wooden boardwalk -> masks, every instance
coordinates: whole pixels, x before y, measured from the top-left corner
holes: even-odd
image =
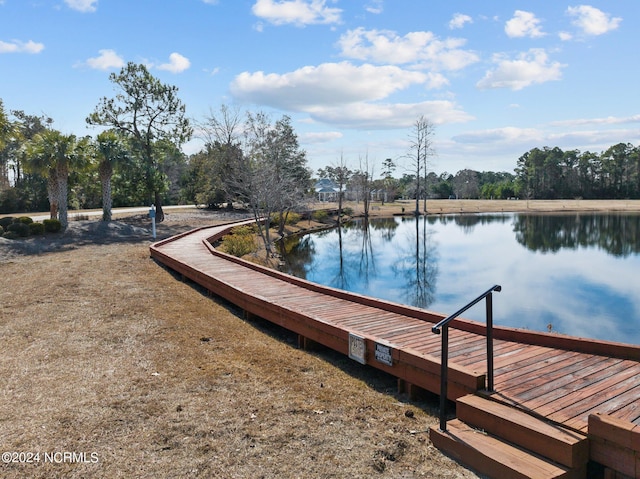
[[[494,424],[513,412],[512,430],[517,432],[526,421],[521,414],[563,427],[575,434],[571,438],[583,452],[574,452],[572,456],[592,460],[632,477],[640,477],[640,346],[598,341],[494,326],[494,392],[484,391],[487,372],[485,325],[458,318],[452,322],[449,330],[448,397],[467,409],[469,394],[482,395],[509,407],[507,411],[499,411],[487,424]],[[153,244],[150,249],[153,258],[238,306],[246,312],[268,320],[299,334],[303,344],[312,340],[398,377],[398,384],[410,390],[417,387],[439,394],[441,337],[432,333],[431,327],[446,315],[440,314],[322,286],[244,261],[217,251],[211,244],[231,229],[236,223],[199,229]],[[460,460],[489,444],[482,441],[468,449],[478,435],[465,436],[464,427],[453,421],[454,433],[434,433],[431,437],[456,454],[457,448],[466,447],[460,454]],[[507,477],[500,459],[493,461],[482,458],[473,464],[493,477]],[[574,465],[546,477],[585,477],[586,470],[582,459]],[[504,446],[498,445],[497,458],[506,457]],[[551,430],[548,439],[560,434]],[[541,442],[528,432],[533,442]],[[531,459],[518,459],[523,465]],[[479,292],[470,292],[470,299]]]
[[[229,229],[229,224],[196,230],[152,245],[151,256],[251,313],[264,317],[306,337],[348,354],[348,333],[367,339],[367,344],[381,344],[392,348],[395,362],[403,365],[403,372],[369,358],[367,363],[434,392],[439,393],[440,336],[431,333],[431,326],[444,316],[324,287],[242,261],[218,252],[205,240],[220,235]],[[599,412],[640,426],[640,347],[564,337],[555,334],[531,333],[505,328],[496,328],[494,341],[495,399],[515,406],[586,434],[589,414]],[[453,399],[473,390],[475,382],[482,390],[486,367],[486,338],[481,334],[483,326],[465,320],[453,322],[450,330],[449,363],[454,381],[461,384],[450,393]],[[432,362],[436,367],[428,371],[433,380],[419,380],[411,369],[420,359]]]

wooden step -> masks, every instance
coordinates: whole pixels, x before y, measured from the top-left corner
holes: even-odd
[[[589,461],[589,445],[588,438],[584,435],[538,419],[524,412],[500,403],[474,395],[468,395],[456,400],[456,412],[457,418],[473,427],[484,431],[560,464],[572,468],[578,468],[583,466]]]
[[[437,426],[430,428],[430,440],[436,447],[462,464],[467,466],[479,473],[494,479],[583,479],[586,475],[586,465],[582,470],[572,469],[560,465],[503,441],[491,435],[472,428],[458,419],[447,422],[447,431],[443,432]]]

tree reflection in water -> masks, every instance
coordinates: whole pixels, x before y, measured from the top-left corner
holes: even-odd
[[[428,308],[434,301],[438,270],[437,259],[437,249],[433,240],[433,231],[427,229],[427,222],[424,218],[420,218],[415,222],[414,236],[406,238],[406,247],[400,247],[398,260],[392,268],[397,277],[403,279],[406,303],[422,308]]]
[[[301,278],[322,276],[318,282],[341,289],[371,294],[371,290],[380,286],[392,289],[401,289],[405,303],[425,308],[433,302],[437,275],[437,249],[433,241],[433,237],[424,218],[415,221],[415,230],[409,229],[405,238],[395,238],[400,219],[392,218],[377,218],[371,220],[361,219],[315,235],[327,242],[326,250],[330,251],[330,255],[323,255],[321,263],[313,259],[316,252],[315,243],[307,236],[289,238],[278,246],[284,261],[283,271]],[[387,273],[379,271],[377,264],[382,261],[388,263],[386,252],[380,245],[394,243],[394,256],[389,269],[393,274],[392,278],[387,277]]]
[[[640,253],[640,215],[634,214],[582,214],[517,215],[515,219],[514,226],[517,241],[530,250],[542,252],[556,252],[562,249],[576,249],[580,247],[596,247],[614,256],[625,257]]]
[[[353,221],[340,228],[286,240],[279,248],[285,261],[283,271],[318,283],[353,292],[448,314],[458,309],[492,284],[501,284],[504,291],[494,309],[496,324],[545,332],[552,323],[553,331],[578,336],[640,344],[640,303],[635,280],[640,263],[640,214],[502,214],[436,215],[418,218],[402,217]],[[484,310],[469,310],[464,317],[484,322]]]

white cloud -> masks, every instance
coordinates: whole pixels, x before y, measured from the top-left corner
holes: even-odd
[[[92,12],[96,11],[97,7],[98,0],[64,0],[67,5],[72,9],[82,12]]]
[[[429,72],[425,75],[427,75],[427,79],[425,83],[427,89],[438,89],[442,88],[450,83],[448,79],[443,75],[439,73]]]
[[[332,8],[326,5],[326,0],[257,0],[252,9],[253,14],[275,25],[292,24],[299,26],[311,24],[325,24],[340,23],[342,9]]]
[[[402,37],[391,31],[367,30],[359,28],[347,32],[340,37],[338,44],[341,49],[341,55],[350,58],[379,63],[402,64],[419,64],[425,68],[440,70],[458,70],[478,61],[478,56],[473,52],[461,49],[466,43],[465,39],[455,38],[439,39],[431,32],[411,32]]]
[[[418,103],[372,103],[360,102],[334,107],[319,106],[309,109],[309,113],[315,120],[346,128],[373,129],[387,129],[408,128],[412,126],[417,118],[423,115],[431,120],[434,124],[457,123],[471,121],[473,117],[459,108],[455,103],[448,101],[426,101]]]
[[[617,29],[623,18],[617,17],[611,18],[610,15],[594,7],[587,5],[581,5],[574,7],[568,7],[567,13],[575,19],[571,22],[583,31],[584,34],[594,36],[603,34],[613,30]]]
[[[580,149],[590,148],[598,150],[603,150],[614,144],[631,142],[634,143],[640,139],[640,132],[636,129],[615,129],[605,130],[575,131],[548,135],[548,143],[562,147],[566,147]]]
[[[219,3],[219,0],[201,0],[206,4],[210,4],[215,5]]]
[[[0,40],[0,54],[5,53],[23,53],[36,54],[41,52],[44,48],[44,44],[31,41],[23,42],[16,40],[9,42],[5,42]]]
[[[613,117],[611,116],[602,118],[580,119],[558,121],[550,123],[553,126],[571,126],[594,125],[612,125],[632,123],[640,123],[640,114],[626,117]]]
[[[93,69],[106,70],[114,68],[120,68],[124,67],[125,63],[122,57],[117,54],[114,50],[108,49],[99,50],[99,56],[97,57],[89,58],[86,62],[87,65]]]
[[[376,66],[368,64],[356,66],[348,62],[327,63],[316,66],[307,66],[285,74],[266,74],[262,71],[253,73],[244,72],[236,76],[231,85],[231,93],[238,99],[259,104],[266,104],[276,108],[291,109],[301,111],[316,105],[340,105],[353,102],[379,100],[399,90],[405,89],[413,84],[421,84],[427,80],[427,76],[421,72],[409,71],[393,66]]]
[[[459,13],[456,13],[450,21],[449,26],[450,29],[458,29],[463,28],[465,24],[470,23],[474,23],[471,17],[467,15]]]
[[[383,0],[370,0],[369,4],[365,6],[365,10],[370,13],[377,14],[381,14],[383,11]]]
[[[343,133],[335,131],[328,132],[313,132],[301,133],[299,136],[301,142],[308,144],[314,144],[325,143],[340,139],[344,136]]]
[[[505,32],[510,37],[526,37],[537,38],[545,35],[541,30],[539,25],[540,21],[533,13],[520,10],[516,10],[513,18],[507,21],[505,25]]]
[[[558,33],[560,40],[565,41],[569,41],[573,39],[573,35],[570,32],[562,31]]]
[[[469,144],[479,144],[501,142],[515,143],[532,142],[541,142],[544,137],[544,133],[540,130],[533,128],[502,127],[502,128],[470,131],[463,134],[457,135],[452,138],[455,142]]]
[[[533,148],[545,145],[566,149],[576,149],[580,151],[602,151],[615,144],[640,141],[640,131],[636,129],[612,129],[572,130],[560,122],[556,122],[539,128],[521,128],[510,126],[501,128],[469,131],[452,137],[449,143],[445,142],[448,152],[457,156],[470,155],[475,157],[488,156],[487,161],[490,157],[502,153],[508,153],[512,158],[512,163],[520,155]],[[554,127],[561,127],[561,131],[555,131]]]
[[[178,53],[170,53],[169,59],[169,63],[162,64],[157,67],[159,70],[163,70],[168,71],[174,73],[180,73],[186,70],[190,67],[190,63],[189,59]]]
[[[419,103],[381,103],[384,99],[397,92],[416,84],[428,85],[432,82],[444,81],[438,77],[433,77],[422,72],[405,70],[395,66],[376,66],[369,64],[357,66],[347,62],[309,66],[284,74],[267,74],[263,72],[245,72],[235,77],[230,87],[231,92],[236,100],[263,105],[287,111],[305,112],[315,121],[348,128],[387,129],[410,127],[414,119],[424,114],[437,124],[468,121],[473,118],[451,101],[427,101]]]
[[[560,79],[562,75],[561,70],[565,65],[558,62],[550,62],[547,53],[542,49],[530,49],[528,52],[522,53],[514,60],[507,59],[502,55],[496,55],[493,62],[497,64],[496,69],[487,72],[484,78],[478,82],[476,86],[481,89],[498,88],[509,88],[512,90],[520,90],[531,85]]]

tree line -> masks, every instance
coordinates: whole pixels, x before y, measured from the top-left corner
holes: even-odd
[[[505,172],[479,171],[464,168],[455,174],[428,172],[421,183],[415,173],[404,173],[401,178],[386,177],[374,183],[372,190],[386,188],[397,196],[407,198],[444,198],[489,199],[525,198],[534,199],[636,199],[640,198],[640,147],[627,143],[618,143],[599,153],[575,150],[564,151],[558,147],[534,148],[519,157],[513,173]]]
[[[109,75],[118,93],[112,98],[103,97],[86,119],[88,125],[103,128],[96,136],[79,137],[62,133],[53,127],[53,120],[45,115],[38,116],[15,110],[6,112],[0,98],[0,213],[29,212],[47,210],[66,227],[69,209],[102,208],[104,221],[111,220],[111,207],[156,204],[158,222],[163,220],[162,204],[196,204],[214,208],[241,203],[257,217],[277,217],[282,230],[288,212],[298,209],[314,194],[312,177],[331,178],[338,187],[340,203],[347,192],[355,199],[364,203],[366,212],[371,201],[391,201],[398,198],[415,199],[415,212],[419,213],[419,200],[431,198],[640,198],[640,149],[622,142],[600,153],[561,150],[557,147],[533,148],[518,159],[513,173],[461,170],[454,174],[428,171],[429,158],[435,154],[433,147],[434,125],[423,116],[416,120],[410,133],[408,152],[397,159],[387,158],[378,167],[365,155],[358,158],[356,167],[348,165],[344,158],[313,173],[307,167],[307,154],[300,146],[290,118],[285,115],[274,121],[264,112],[240,114],[239,110],[224,105],[200,122],[188,119],[176,87],[164,84],[150,74],[144,65],[129,63],[118,73]],[[181,146],[193,136],[194,128],[203,136],[204,148],[189,157],[181,151]],[[398,165],[402,158],[409,168],[397,178]],[[260,230],[266,243],[270,245],[269,230]]]
[[[615,199],[640,198],[640,148],[627,143],[618,143],[600,153],[582,152],[575,150],[564,151],[557,147],[534,148],[519,158],[516,166],[517,183],[522,195],[531,198],[549,199],[562,198]]]
[[[260,221],[264,218],[277,218],[282,231],[289,212],[298,209],[309,193],[311,173],[307,166],[306,152],[300,147],[290,118],[286,115],[276,121],[264,112],[241,114],[225,106],[197,126],[205,138],[205,147],[188,158],[179,147],[193,135],[194,122],[185,116],[185,108],[177,95],[177,88],[163,84],[149,73],[144,65],[130,63],[118,74],[110,74],[110,80],[116,85],[118,93],[112,98],[102,98],[92,113],[86,117],[86,124],[105,128],[95,136],[78,137],[64,134],[52,127],[53,121],[50,117],[29,115],[21,111],[6,112],[0,99],[0,213],[28,212],[49,209],[51,217],[59,220],[63,229],[68,226],[68,208],[79,209],[103,207],[103,221],[110,221],[112,206],[156,205],[156,221],[163,221],[162,205],[169,203],[195,204],[218,208],[225,203],[230,207],[238,203],[253,213],[260,234],[269,253],[271,248],[270,230]]]
[[[103,207],[103,220],[110,221],[112,205],[125,206],[156,203],[162,221],[162,204],[176,194],[170,187],[176,175],[180,174],[186,161],[179,148],[192,135],[192,129],[185,115],[185,107],[177,96],[177,88],[163,84],[149,73],[144,65],[130,63],[117,74],[110,74],[110,80],[119,88],[115,98],[103,98],[86,120],[87,124],[106,128],[95,137],[64,134],[52,127],[53,120],[46,116],[30,115],[22,111],[6,112],[0,99],[0,213],[40,211],[49,209],[52,219],[58,219],[63,229],[67,227],[69,205],[74,209]]]

